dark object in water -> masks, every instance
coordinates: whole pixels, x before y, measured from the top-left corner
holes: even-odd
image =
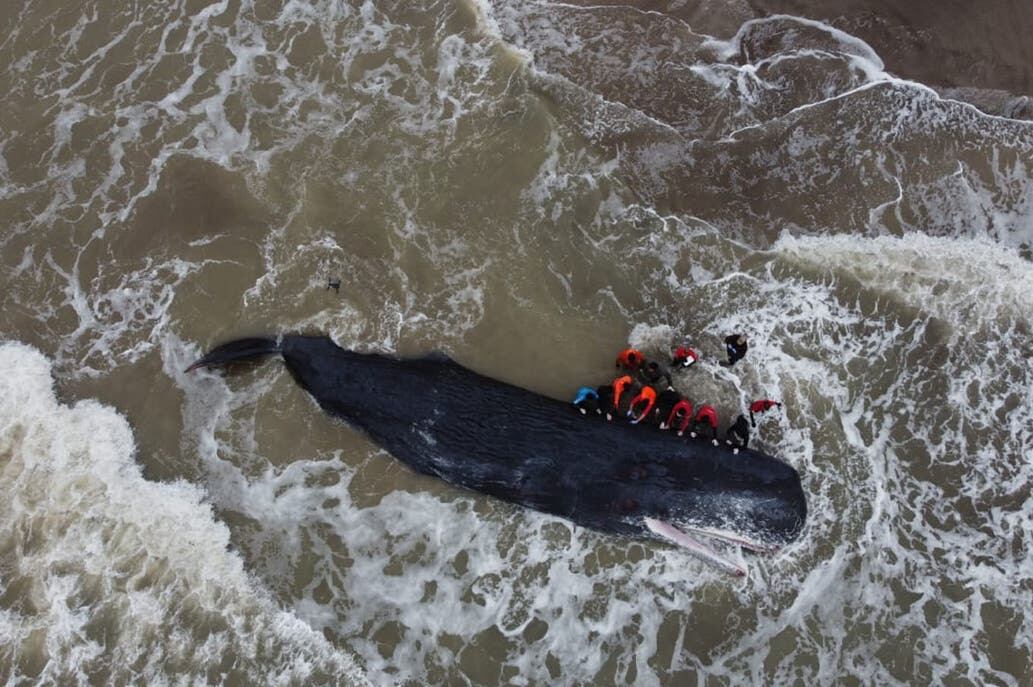
[[[685,534],[690,531],[757,550],[771,551],[797,537],[806,519],[806,502],[796,470],[777,459],[752,450],[731,451],[703,441],[688,440],[657,429],[607,422],[601,417],[581,415],[565,403],[476,373],[441,355],[406,360],[343,350],[326,337],[287,335],[277,341],[262,338],[240,339],[218,347],[190,366],[189,370],[279,353],[295,379],[329,413],[364,431],[370,438],[414,470],[443,479],[449,483],[564,518],[599,531],[623,535],[658,538],[676,542],[704,558],[742,575],[744,570]]]

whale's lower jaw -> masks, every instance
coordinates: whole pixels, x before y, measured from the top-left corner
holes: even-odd
[[[685,532],[697,536],[710,538],[731,545],[740,547],[756,553],[772,555],[781,550],[782,546],[742,533],[732,530],[728,530],[706,527],[681,527]]]
[[[724,556],[688,533],[677,528],[669,523],[651,518],[645,518],[644,522],[647,528],[662,539],[675,544],[686,550],[693,555],[714,566],[737,576],[746,576],[746,571],[745,567]]]

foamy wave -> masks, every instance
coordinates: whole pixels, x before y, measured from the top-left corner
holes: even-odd
[[[857,279],[863,286],[891,299],[951,323],[956,336],[970,336],[978,327],[1000,327],[1002,317],[1033,319],[1033,272],[1028,261],[1020,257],[1016,251],[982,240],[934,237],[914,233],[901,237],[878,237],[862,240],[849,236],[827,237],[794,237],[787,234],[779,239],[773,250],[795,261],[837,276]]]
[[[245,571],[240,558],[229,551],[229,531],[215,519],[202,491],[186,482],[158,483],[145,480],[133,458],[135,448],[131,428],[118,412],[89,400],[70,407],[59,403],[52,389],[50,364],[39,352],[18,343],[0,344],[0,544],[4,551],[0,616],[1,656],[11,671],[10,680],[49,684],[85,684],[97,681],[162,684],[223,678],[274,684],[364,682],[353,661],[290,613],[279,609]]]
[[[581,110],[590,103],[586,91],[605,101],[605,107],[595,106],[594,126],[618,128],[618,122],[645,118],[688,137],[719,138],[771,120],[799,108],[837,98],[880,82],[897,80],[885,73],[882,61],[867,44],[824,23],[781,15],[746,22],[732,39],[723,41],[695,33],[683,22],[659,12],[646,12],[630,6],[580,7],[562,3],[522,3],[498,2],[496,10],[504,37],[532,54],[542,87],[564,99],[582,101]]]
[[[684,670],[737,682],[748,674],[753,681],[833,683],[848,674],[863,681],[908,682],[921,671],[935,681],[1016,682],[1016,672],[999,665],[1000,656],[1029,656],[1031,559],[1026,553],[1033,526],[1029,486],[1033,468],[1025,458],[1033,449],[1033,402],[1028,393],[1033,377],[1024,340],[1033,314],[1033,267],[1014,250],[988,241],[908,235],[900,237],[781,237],[770,251],[735,254],[743,248],[714,230],[686,232],[693,224],[647,212],[639,219],[654,229],[637,265],[658,302],[672,304],[656,311],[670,324],[637,324],[629,341],[663,356],[670,345],[688,336],[705,355],[699,366],[676,376],[676,385],[691,398],[716,402],[724,424],[751,399],[763,396],[785,401],[783,412],[762,419],[754,441],[799,467],[808,496],[809,520],[804,539],[792,548],[787,566],[760,572],[770,592],[797,590],[777,607],[755,607],[751,614],[732,612],[740,631],[700,659],[684,653],[665,675]],[[720,338],[733,331],[747,332],[752,342],[748,358],[731,369],[717,369],[705,354],[720,351]],[[907,637],[910,647],[904,665],[890,658],[880,637]],[[707,648],[711,644],[686,635],[678,646]],[[871,629],[860,636],[853,630],[860,624]],[[692,263],[706,260],[706,271]]]
[[[780,416],[776,433],[762,427],[761,439],[804,468],[816,553],[822,561],[800,581],[801,593],[784,625],[761,617],[757,629],[736,646],[769,645],[787,632],[809,648],[790,652],[775,674],[781,682],[803,678],[826,682],[848,673],[869,681],[906,680],[913,670],[929,671],[935,680],[1014,681],[1012,674],[993,665],[985,650],[987,641],[1000,641],[999,632],[982,621],[987,614],[1019,626],[1015,636],[1028,637],[1030,621],[1022,611],[1033,601],[1027,584],[1033,571],[1024,550],[1031,532],[1028,455],[1033,445],[1033,402],[1028,395],[1033,373],[1015,337],[1027,330],[1033,309],[1033,268],[1013,251],[987,242],[908,235],[871,240],[854,237],[781,238],[774,248],[775,264],[739,280],[718,302],[739,304],[729,315],[714,317],[712,333],[745,329],[754,339],[749,362],[734,369],[737,385],[787,400],[788,425]],[[845,613],[874,628],[873,636],[915,637],[906,670],[882,657],[877,643],[851,634]],[[802,670],[794,659],[806,654],[819,662],[816,671]],[[810,622],[836,650],[826,653],[807,627]],[[970,590],[958,604],[945,601],[958,587]],[[711,292],[731,285],[716,280],[699,286]],[[772,675],[768,666],[752,665],[754,676]],[[1015,648],[1028,652],[1029,642],[1023,639]]]
[[[804,45],[815,49],[825,49],[853,55],[870,63],[880,73],[884,68],[884,63],[871,47],[862,40],[822,22],[792,15],[778,14],[745,22],[728,42],[710,38],[707,43],[727,58],[738,54],[750,60],[766,59],[772,56],[797,51]]]
[[[925,85],[892,77],[868,44],[821,22],[781,15],[746,22],[732,39],[724,41],[693,33],[688,26],[664,14],[623,6],[574,6],[563,3],[525,3],[497,0],[496,13],[504,37],[533,54],[532,83],[556,102],[568,117],[559,119],[618,157],[617,178],[628,184],[641,202],[669,208],[688,208],[726,231],[742,233],[745,225],[754,244],[767,232],[772,242],[783,229],[799,233],[838,233],[862,228],[871,233],[921,232],[945,236],[987,237],[1028,251],[1033,242],[1033,187],[1029,183],[1033,130],[1028,123],[989,116],[968,105],[942,98]]]

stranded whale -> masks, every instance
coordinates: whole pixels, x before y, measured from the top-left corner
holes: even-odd
[[[187,369],[209,367],[279,353],[293,377],[328,412],[362,431],[410,468],[465,488],[560,517],[602,532],[672,541],[739,575],[744,570],[689,535],[700,534],[760,551],[772,551],[797,537],[806,519],[806,502],[796,470],[779,460],[753,450],[732,451],[701,440],[687,440],[669,432],[578,414],[568,404],[476,373],[441,355],[408,360],[344,350],[325,337],[285,335],[277,341],[262,338],[242,339],[219,346]]]

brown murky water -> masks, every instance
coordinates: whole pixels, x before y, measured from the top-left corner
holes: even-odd
[[[1033,453],[1033,266],[1033,60],[1028,36],[1033,14],[1023,2],[910,4],[794,2],[494,3],[186,2],[146,5],[30,1],[0,10],[0,195],[1,335],[1,346],[0,441],[0,680],[7,684],[603,684],[880,683],[1023,684],[1033,664],[1030,457]],[[711,357],[677,383],[685,394],[715,403],[724,423],[755,397],[782,398],[786,412],[763,422],[755,441],[801,471],[811,515],[802,539],[772,559],[733,552],[752,572],[737,582],[670,547],[605,536],[415,476],[361,436],[325,416],[276,363],[222,376],[181,372],[203,350],[230,337],[291,331],[328,332],[343,346],[408,355],[439,349],[476,370],[558,398],[609,378],[614,353],[629,341],[658,356],[686,338]],[[731,371],[715,365],[724,334],[748,332],[751,354]]]

